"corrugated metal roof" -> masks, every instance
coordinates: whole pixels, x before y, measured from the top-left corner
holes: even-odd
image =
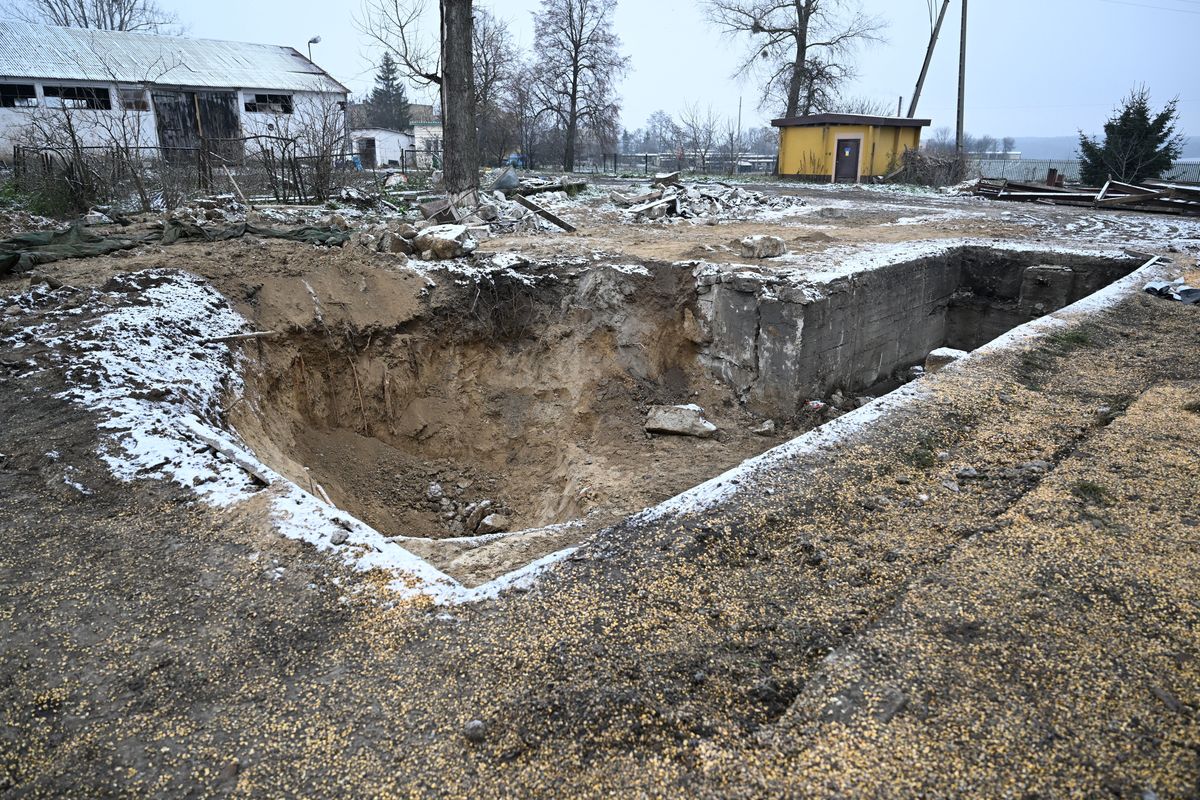
[[[296,91],[348,92],[346,88],[291,47],[124,32],[47,26],[0,19],[0,78],[29,78],[130,83],[151,83],[185,87],[274,89]]]

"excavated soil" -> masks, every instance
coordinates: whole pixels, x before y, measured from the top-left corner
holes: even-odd
[[[423,284],[418,306],[380,304],[377,323],[365,328],[341,312],[344,307],[315,287],[308,301],[311,319],[249,353],[246,394],[233,405],[232,424],[265,462],[313,493],[325,493],[336,504],[468,584],[478,583],[576,542],[598,528],[695,485],[795,434],[797,423],[766,436],[750,432],[764,420],[743,409],[731,390],[698,367],[695,344],[685,336],[683,307],[693,295],[690,270],[661,265],[643,274],[605,268],[547,270],[532,278],[498,271],[469,284],[438,275],[434,288]],[[720,430],[712,439],[648,434],[643,429],[649,405],[697,403]],[[478,524],[493,513],[505,519],[501,532]]]

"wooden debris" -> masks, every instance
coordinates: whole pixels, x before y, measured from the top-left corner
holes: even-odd
[[[515,194],[513,197],[514,201],[569,233],[576,232],[577,229],[559,217],[520,194]]]
[[[1042,202],[1051,204],[1101,208],[1116,208],[1148,212],[1183,214],[1200,214],[1200,186],[1156,181],[1149,181],[1140,186],[1109,179],[1100,189],[1084,187],[1068,188],[1048,184],[1028,183],[1005,180],[982,179],[976,185],[973,191],[975,195],[1001,200]]]

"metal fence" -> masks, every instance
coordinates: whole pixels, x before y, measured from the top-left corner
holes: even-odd
[[[175,208],[198,195],[233,193],[249,198],[268,198],[281,203],[322,202],[337,187],[348,184],[348,173],[354,170],[352,161],[335,157],[300,155],[295,141],[276,137],[249,137],[233,140],[208,140],[196,148],[86,146],[62,147],[14,147],[13,174],[18,188],[33,197],[49,213],[69,214],[82,212],[97,204],[125,211]]]
[[[969,175],[973,178],[1003,179],[1026,182],[1044,182],[1050,169],[1054,169],[1068,181],[1079,182],[1081,174],[1081,162],[1076,159],[1048,160],[1020,159],[985,159],[971,158],[969,162]],[[1173,169],[1163,176],[1164,180],[1194,183],[1200,183],[1200,162],[1176,163]]]

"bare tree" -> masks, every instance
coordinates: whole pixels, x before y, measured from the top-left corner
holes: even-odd
[[[702,110],[697,103],[686,107],[680,119],[689,149],[700,159],[700,171],[706,174],[708,157],[716,144],[721,124],[719,119],[710,106],[706,109]]]
[[[866,97],[854,96],[838,99],[828,111],[839,113],[868,115],[873,116],[893,116],[893,110],[890,103]]]
[[[1006,155],[1014,151],[1015,145],[1015,138],[1010,136],[1002,137],[1002,152]]]
[[[506,22],[485,9],[476,9],[473,38],[474,87],[481,152],[495,163],[503,158],[516,135],[509,93],[514,86],[514,72],[520,65],[520,58]]]
[[[167,33],[178,32],[178,16],[163,9],[153,0],[18,0],[0,9],[23,21],[57,26],[122,31],[147,31]]]
[[[651,147],[642,149],[652,149],[657,153],[668,151],[674,151],[679,145],[683,137],[682,131],[671,116],[664,111],[660,110],[651,114],[646,123],[646,138]]]
[[[546,115],[542,111],[534,91],[535,77],[535,68],[528,62],[522,62],[513,69],[507,92],[511,108],[513,130],[516,142],[521,152],[525,157],[527,167],[533,168],[536,160],[540,158],[539,147],[547,131]]]
[[[424,35],[422,24],[428,9],[428,0],[364,0],[360,15],[355,18],[355,23],[360,32],[392,55],[403,75],[418,86],[442,85],[439,44]]]
[[[726,122],[721,133],[721,142],[724,156],[728,159],[728,171],[730,175],[735,174],[740,160],[746,148],[740,122],[735,118],[729,118]]]
[[[859,43],[878,40],[884,23],[863,13],[857,0],[706,0],[707,17],[729,37],[749,37],[747,53],[735,74],[740,77],[758,76],[762,82],[761,107],[783,107],[786,118],[826,110],[835,100],[839,86],[854,75],[853,66],[849,60]]]
[[[628,59],[620,54],[620,40],[613,30],[612,19],[617,0],[542,0],[541,9],[535,19],[535,37],[538,52],[536,66],[538,80],[535,91],[543,109],[553,115],[564,133],[563,168],[568,171],[574,170],[576,149],[581,127],[588,124],[595,128],[613,127],[619,114],[615,93],[615,82],[628,70]]]
[[[443,130],[443,165],[445,186],[452,195],[460,195],[477,189],[479,157],[473,59],[474,25],[472,0],[439,0],[439,37],[435,44],[422,35],[421,26],[428,5],[426,0],[364,0],[361,16],[355,20],[360,31],[392,54],[402,73],[418,84],[440,87]]]

